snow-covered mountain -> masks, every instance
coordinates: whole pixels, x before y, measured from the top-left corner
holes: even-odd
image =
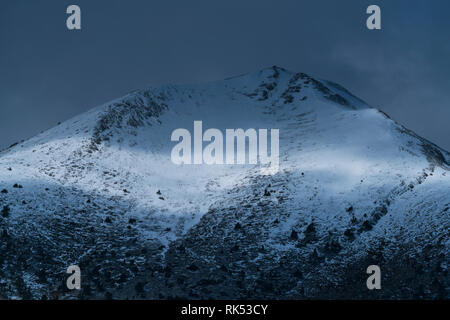
[[[0,298],[214,298],[218,299],[253,298],[449,298],[450,154],[388,118],[386,114],[368,105],[337,84],[272,66],[261,71],[211,83],[196,85],[170,85],[134,92],[82,114],[0,153],[0,268]],[[170,158],[172,148],[171,133],[178,128],[192,129],[194,120],[202,120],[204,128],[278,128],[280,133],[280,170],[274,174],[261,165],[175,165]],[[66,287],[67,266],[79,264],[82,274],[82,290],[69,291]],[[382,290],[368,290],[366,269],[371,264],[379,265],[382,273]]]

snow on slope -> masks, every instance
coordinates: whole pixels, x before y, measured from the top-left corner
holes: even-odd
[[[299,298],[361,295],[361,291],[349,286],[350,270],[377,256],[381,263],[411,257],[426,270],[421,271],[425,282],[431,279],[438,283],[404,287],[387,289],[382,297],[440,297],[448,295],[448,267],[450,186],[448,153],[401,126],[336,84],[314,79],[305,74],[272,67],[250,74],[202,85],[166,86],[134,92],[67,121],[0,154],[0,188],[8,191],[0,194],[0,205],[10,209],[0,221],[2,266],[0,273],[0,295],[7,297],[68,297],[63,281],[65,268],[72,263],[80,264],[89,285],[80,295],[85,298],[111,296],[133,298],[202,297],[225,298]],[[170,141],[171,132],[179,127],[193,131],[194,120],[202,120],[204,129],[251,128],[278,128],[280,132],[280,172],[269,176],[259,165],[174,165],[169,158],[174,143]],[[392,263],[387,278],[399,277]],[[422,263],[425,250],[429,259]],[[334,288],[347,288],[338,294]],[[417,272],[405,270],[408,276]]]

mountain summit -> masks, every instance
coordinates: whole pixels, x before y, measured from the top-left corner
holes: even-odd
[[[156,299],[179,298],[247,299],[364,298],[449,298],[450,154],[397,123],[382,112],[371,107],[338,84],[272,66],[261,71],[214,82],[195,85],[169,85],[137,91],[93,109],[0,153],[0,262],[0,298],[149,298]],[[206,128],[279,129],[279,171],[269,174],[262,165],[176,165],[171,160],[171,134],[177,127],[192,130],[194,121],[200,120]],[[66,287],[66,268],[78,264],[82,273],[82,290],[69,291]],[[382,273],[382,290],[367,290],[368,265],[379,265]]]

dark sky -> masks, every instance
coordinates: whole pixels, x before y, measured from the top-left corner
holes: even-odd
[[[275,65],[339,83],[373,106],[380,108],[404,125],[450,151],[450,1],[376,0],[313,0],[306,1],[294,0],[194,0],[190,1],[158,0],[44,0],[40,1],[2,0],[0,4],[0,149],[19,140],[33,136],[41,131],[82,112],[133,90],[166,83],[193,83],[220,79]],[[378,4],[382,11],[382,31],[368,31],[365,25],[366,9],[369,4]],[[66,27],[66,7],[71,4],[80,5],[82,12],[82,31],[69,31]]]

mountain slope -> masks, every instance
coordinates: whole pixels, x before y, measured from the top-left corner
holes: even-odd
[[[398,124],[336,84],[273,66],[255,73],[206,84],[187,86],[165,86],[134,92],[65,122],[0,154],[0,190],[0,208],[8,206],[0,220],[1,240],[0,297],[67,298],[73,296],[88,298],[335,298],[447,298],[449,291],[448,271],[450,186],[448,153]],[[280,170],[273,174],[260,165],[174,165],[169,158],[174,143],[169,139],[174,129],[185,128],[193,132],[194,120],[202,120],[204,128],[280,129]],[[70,292],[65,288],[66,267],[77,263],[82,269],[82,291]],[[383,277],[383,290],[368,291],[365,284],[367,265],[380,265]]]

